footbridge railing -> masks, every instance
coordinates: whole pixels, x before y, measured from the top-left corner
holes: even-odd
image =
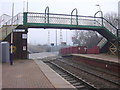
[[[20,13],[18,14],[12,18],[11,18],[7,21],[5,23],[1,23],[0,32],[0,40],[2,40],[14,30],[12,29],[14,29],[19,25],[23,25],[23,13]],[[4,17],[3,20],[5,19]]]
[[[38,23],[51,24],[60,24],[75,25],[88,25],[92,26],[90,25],[95,26],[101,26],[102,23],[100,23],[102,22],[96,23],[97,21],[95,20],[102,19],[98,17],[84,16],[79,16],[78,14],[76,18],[76,15],[61,14],[56,14],[50,13],[46,15],[45,13],[39,13],[27,12],[25,13],[24,14],[24,24],[34,23]],[[95,18],[97,19],[94,19]]]
[[[65,25],[75,25],[77,26],[82,25],[87,27],[88,25],[88,27],[91,26],[98,26],[106,28],[108,30],[116,36],[117,36],[117,28],[114,26],[108,21],[104,18],[103,17],[103,16],[98,17],[94,16],[84,16],[78,15],[77,9],[73,9],[75,10],[74,11],[76,10],[76,15],[73,15],[71,12],[71,15],[65,14],[59,14],[49,13],[49,9],[48,8],[48,12],[42,13],[26,12],[24,14],[24,24],[28,25],[31,24],[35,24],[33,25],[38,24],[46,24],[50,25],[54,24]],[[47,12],[47,9],[46,10]]]

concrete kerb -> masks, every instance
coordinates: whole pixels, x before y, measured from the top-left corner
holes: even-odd
[[[76,88],[72,85],[58,74],[54,71],[47,65],[44,63],[42,62],[44,61],[38,60],[34,60],[35,62],[39,67],[44,74],[55,88],[71,88],[75,89]]]

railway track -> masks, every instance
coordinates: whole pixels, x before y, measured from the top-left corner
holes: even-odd
[[[70,63],[68,63],[64,61],[63,60],[61,61],[61,60],[55,60],[51,62],[54,62],[55,64],[57,61],[59,64],[58,65],[61,63],[61,65],[60,65],[61,66],[61,65],[64,65],[68,67],[71,67],[74,68],[74,70],[81,71],[84,72],[84,74],[91,75],[91,76],[94,76],[95,78],[98,78],[105,81],[106,82],[112,85],[115,85],[115,87],[119,87],[120,88],[120,81],[119,80],[120,80],[120,78],[118,77],[115,78],[115,80],[111,78],[108,77],[106,78],[101,75],[102,75],[91,71],[91,72],[89,70],[87,71],[87,70],[85,70],[83,68],[81,69],[81,68],[79,68],[80,67],[70,62]],[[109,76],[107,75],[107,76]],[[113,75],[115,77],[115,76]],[[55,62],[54,61],[55,61]],[[72,71],[71,71],[72,72]],[[77,74],[76,74],[77,75]],[[79,76],[79,75],[78,75]]]
[[[120,86],[120,80],[119,82],[120,78],[114,75],[113,76],[111,75],[109,76],[114,77],[118,78],[115,80],[111,80],[113,79],[103,77],[101,74],[96,73],[88,71],[84,69],[80,68],[77,66],[70,63],[67,63],[64,61],[59,60],[59,61],[68,65],[71,67],[76,68],[74,69],[78,69],[84,72],[92,75],[99,78],[109,82],[116,85]],[[107,74],[106,73],[106,75],[107,75]]]
[[[48,65],[55,71],[65,79],[78,89],[83,90],[97,90],[97,88],[93,85],[92,85],[79,77],[66,70],[53,62],[47,61],[44,62]]]
[[[78,67],[81,66],[92,69],[94,71],[96,71],[104,73],[106,75],[111,75],[111,76],[120,78],[120,77],[119,73],[111,72],[107,70],[105,70],[98,68],[92,67],[83,63],[81,64],[82,63],[77,64],[79,63],[74,60],[73,62],[73,60],[69,60],[64,58],[59,58],[56,60],[64,61],[68,63],[69,62],[70,63],[74,63],[76,67],[77,65]]]

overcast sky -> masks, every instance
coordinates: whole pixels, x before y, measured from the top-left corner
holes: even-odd
[[[78,9],[78,14],[80,15],[93,16],[95,12],[97,12],[99,9],[99,7],[95,5],[98,4],[100,5],[100,9],[102,10],[104,14],[107,13],[116,12],[117,14],[118,10],[118,1],[120,1],[120,0],[28,0],[29,3],[29,8],[27,9],[31,12],[39,12],[44,13],[46,7],[49,6],[50,10],[51,13],[68,14],[70,14],[73,9],[76,8]],[[0,15],[5,14],[7,14],[11,16],[12,3],[13,1],[15,5],[14,8],[14,15],[20,12],[23,12],[24,8],[26,12],[26,2],[27,0],[0,0]],[[34,29],[29,29],[28,37],[28,42],[33,44],[47,44],[48,42],[48,29]],[[49,29],[50,31],[50,42],[56,43],[55,42],[55,30],[53,30]],[[72,32],[68,30],[67,33],[67,42],[70,44],[72,44],[71,39],[73,33]],[[63,30],[63,41],[66,41],[66,30]],[[58,30],[58,44],[60,40],[60,30]]]

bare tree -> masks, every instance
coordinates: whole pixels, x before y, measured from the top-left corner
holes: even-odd
[[[93,31],[75,31],[73,37],[74,37],[73,40],[74,41],[73,44],[78,44],[80,46],[88,46],[86,47],[90,48],[97,45],[101,38],[99,34],[97,32]]]
[[[117,13],[113,12],[109,13],[107,13],[104,15],[104,19],[105,18],[116,27],[118,26],[118,17]]]

